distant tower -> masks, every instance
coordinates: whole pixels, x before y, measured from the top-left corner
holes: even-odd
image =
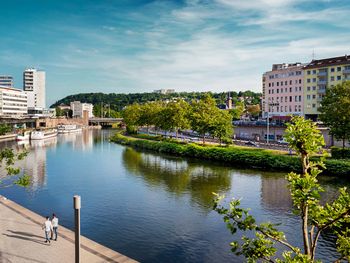
[[[23,89],[27,95],[28,99],[28,107],[31,107],[46,108],[46,100],[45,83],[46,75],[44,71],[38,71],[37,69],[33,68],[29,68],[24,70],[23,77]]]
[[[230,96],[230,92],[228,92],[228,95],[226,101],[226,109],[232,109],[232,97]]]

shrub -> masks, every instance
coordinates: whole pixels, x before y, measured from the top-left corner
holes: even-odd
[[[350,148],[343,148],[345,149],[338,147],[331,147],[331,152],[332,158],[337,159],[350,159]]]

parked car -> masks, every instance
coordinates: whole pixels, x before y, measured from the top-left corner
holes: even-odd
[[[259,147],[259,146],[256,142],[250,141],[249,141],[245,143],[245,145],[257,147]]]
[[[286,139],[283,138],[279,140],[278,139],[277,143],[283,145],[288,145],[288,142],[284,140]]]

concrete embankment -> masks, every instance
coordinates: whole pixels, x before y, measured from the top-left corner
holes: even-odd
[[[41,216],[0,195],[0,231],[1,235],[0,242],[0,262],[26,262],[51,263],[74,262],[75,257],[74,252],[74,232],[62,226],[59,227],[59,236],[57,241],[53,241],[49,244],[45,243],[44,232],[42,229],[42,225],[45,219]],[[127,263],[138,262],[82,236],[81,239],[81,262],[110,262]]]

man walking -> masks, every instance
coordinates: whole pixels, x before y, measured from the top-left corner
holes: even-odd
[[[44,223],[43,228],[45,232],[45,239],[46,237],[45,243],[49,242],[50,243],[49,235],[52,229],[52,226],[51,221],[50,221],[48,216],[47,215],[46,220]]]
[[[55,235],[55,239],[53,240],[57,241],[57,235],[58,223],[58,219],[54,213],[53,213],[52,217],[52,221],[53,233]],[[51,239],[53,239],[53,235],[51,235]]]

